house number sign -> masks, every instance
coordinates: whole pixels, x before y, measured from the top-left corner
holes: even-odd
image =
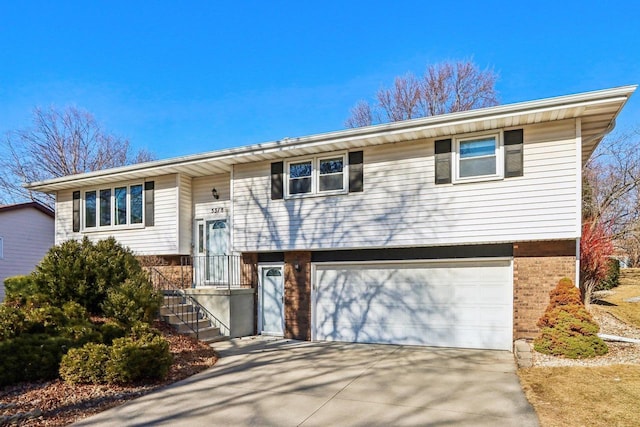
[[[224,213],[224,207],[215,207],[217,208],[212,208],[211,211],[212,214],[219,214]]]

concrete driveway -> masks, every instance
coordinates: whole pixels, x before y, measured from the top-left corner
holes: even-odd
[[[243,426],[249,425],[298,426],[377,425],[394,426],[401,425],[538,426],[537,418],[520,387],[512,354],[508,352],[338,343],[318,343],[258,338],[244,338],[214,345],[222,357],[215,366],[193,377],[77,423],[84,426],[95,425],[131,426],[136,425]]]

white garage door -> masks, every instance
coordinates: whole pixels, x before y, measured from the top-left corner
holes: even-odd
[[[511,261],[507,260],[444,262],[316,265],[313,319],[313,337],[317,340],[417,345],[510,350],[512,345],[512,276]]]

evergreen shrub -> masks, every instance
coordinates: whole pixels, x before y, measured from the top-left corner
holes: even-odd
[[[607,346],[597,335],[599,327],[581,302],[579,290],[574,286],[570,279],[564,278],[558,284],[550,293],[550,302],[545,312],[536,324],[541,328],[538,336],[534,341],[535,350],[542,353],[570,358],[586,358],[606,354],[608,350]]]

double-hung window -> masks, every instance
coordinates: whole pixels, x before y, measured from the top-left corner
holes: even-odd
[[[289,163],[289,194],[292,195],[312,193],[313,189],[313,162],[310,160],[295,162]]]
[[[340,157],[324,158],[318,159],[319,188],[319,192],[336,191],[341,191],[345,189],[344,156],[338,156]]]
[[[132,185],[120,186],[112,188],[102,188],[95,190],[84,191],[84,226],[85,230],[113,227],[142,225],[143,221],[143,212],[144,204],[143,197],[144,193],[142,184],[134,184]]]
[[[503,177],[502,153],[501,149],[500,134],[492,134],[461,138],[455,139],[455,160],[454,164],[455,172],[455,181],[460,182],[499,178]]]
[[[325,157],[318,157],[295,160],[288,162],[286,171],[287,175],[287,196],[292,197],[317,194],[323,194],[342,193],[347,191],[346,154],[338,154]]]

